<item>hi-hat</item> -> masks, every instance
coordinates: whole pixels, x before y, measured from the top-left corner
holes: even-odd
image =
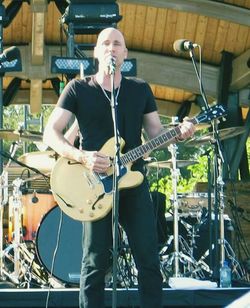
[[[168,161],[164,161],[152,162],[147,165],[148,167],[165,168],[173,168],[173,165],[172,160],[166,160]],[[187,166],[199,163],[197,161],[185,160],[177,160],[176,163],[177,168],[187,167]]]
[[[241,134],[244,133],[245,129],[246,128],[239,126],[241,127],[232,127],[219,130],[218,133],[220,140],[223,140],[231,138]],[[210,143],[214,143],[214,137],[212,132],[209,133],[203,136],[195,138],[193,138],[185,143],[186,146],[191,146],[189,147],[198,146],[204,144]]]
[[[43,134],[41,132],[24,130],[16,130],[0,129],[0,139],[2,139],[12,141],[16,141],[35,142],[41,142],[43,138]]]

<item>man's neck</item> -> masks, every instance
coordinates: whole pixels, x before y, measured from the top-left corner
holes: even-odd
[[[96,74],[96,81],[105,89],[109,91],[111,90],[111,75],[101,71],[98,71]],[[114,75],[114,84],[115,88],[118,88],[120,85],[120,81],[121,83],[122,76],[120,71],[116,71]]]

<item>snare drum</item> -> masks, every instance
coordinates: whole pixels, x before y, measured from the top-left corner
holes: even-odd
[[[203,209],[201,208],[208,208],[208,194],[206,193],[188,193],[186,194],[180,194],[178,195],[179,203],[179,209],[182,214],[185,215],[185,214],[190,215],[195,215]]]
[[[56,205],[55,201],[52,194],[48,192],[40,193],[32,192],[34,193],[29,193],[21,196],[21,218],[22,234],[22,238],[27,241],[35,239],[37,230],[42,218],[50,209]],[[10,242],[13,239],[14,225],[13,219],[14,215],[13,203],[13,199],[14,198],[10,197],[9,206],[9,220],[8,237]]]

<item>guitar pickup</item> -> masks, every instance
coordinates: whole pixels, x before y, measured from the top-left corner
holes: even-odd
[[[88,184],[91,189],[94,189],[95,185],[92,180],[90,176],[85,172],[83,172],[83,175],[86,179]]]

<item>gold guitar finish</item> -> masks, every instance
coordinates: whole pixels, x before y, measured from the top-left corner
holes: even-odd
[[[99,177],[103,175],[92,172],[81,164],[71,160],[61,157],[56,163],[52,171],[51,178],[51,188],[55,199],[62,210],[69,216],[74,219],[82,221],[94,221],[100,219],[109,213],[112,207],[113,197],[111,185],[111,191],[106,193],[102,182]],[[131,188],[140,185],[143,180],[143,175],[139,172],[130,170],[132,163],[129,163],[126,167],[126,173],[120,179],[118,185],[119,190],[125,188]],[[114,138],[112,138],[102,147],[101,152],[113,158],[114,144]],[[112,176],[113,172],[113,167],[110,167],[107,173],[107,176]],[[125,144],[122,141],[122,146]]]

